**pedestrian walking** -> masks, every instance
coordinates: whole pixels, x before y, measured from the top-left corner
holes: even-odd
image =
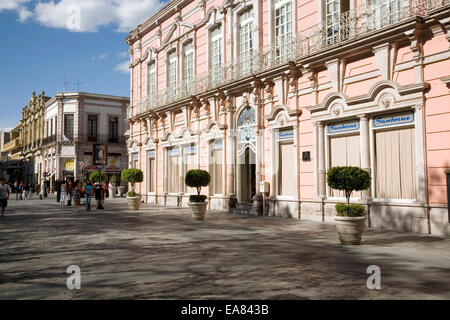
[[[0,182],[0,199],[1,213],[1,217],[4,217],[4,213],[7,206],[7,202],[10,196],[11,190],[9,186],[5,183],[5,179],[1,177]]]
[[[13,186],[14,186],[14,191],[16,195],[16,201],[18,201],[19,196],[18,187],[19,189],[19,184],[17,180],[18,179],[16,179]]]
[[[32,184],[29,185],[28,195],[28,199],[31,200],[32,200],[32,197],[34,189]]]
[[[75,187],[73,191],[74,209],[75,212],[78,212],[78,207],[80,203],[81,195],[81,187],[80,182],[76,182]]]
[[[71,179],[72,178],[67,178],[66,186],[67,192],[67,197],[68,201],[67,205],[70,206],[71,206],[72,195],[73,189],[73,183]]]
[[[22,196],[24,188],[24,184],[23,181],[21,181],[18,188],[19,198],[19,200],[23,200],[23,196]]]
[[[30,186],[28,183],[24,185],[23,197],[25,201],[26,200],[28,199],[28,194]]]
[[[97,202],[97,209],[104,209],[104,207],[102,205],[102,200],[104,191],[102,185],[99,183],[98,182],[95,186],[95,198]]]
[[[60,185],[60,206],[64,206],[65,205],[66,193],[66,185],[63,181]]]
[[[60,203],[61,187],[62,181],[58,179],[57,181],[56,179],[56,199],[57,203]]]
[[[88,180],[86,183],[85,189],[86,205],[86,211],[91,211],[91,200],[93,189],[92,183]]]

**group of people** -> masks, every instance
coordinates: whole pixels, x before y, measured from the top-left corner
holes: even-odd
[[[97,209],[104,209],[105,190],[103,189],[107,187],[97,182],[94,186],[89,180],[84,184],[80,181],[74,181],[70,178],[67,178],[66,181],[60,180],[56,180],[57,192],[57,201],[61,206],[65,206],[67,201],[67,205],[70,206],[73,199],[74,211],[77,212],[80,205],[81,199],[84,195],[85,199],[86,211],[91,211],[91,201],[92,197],[95,197],[97,204]],[[0,178],[0,197],[1,217],[4,217],[4,213],[11,193],[11,189],[4,178]],[[29,184],[19,183],[16,181],[14,184],[16,195],[16,200],[23,199],[32,199],[33,188]]]
[[[21,200],[30,200],[32,199],[33,191],[34,191],[32,185],[28,183],[26,184],[24,184],[22,180],[19,184],[17,180],[14,183],[14,190],[16,194],[16,201]]]
[[[83,185],[82,181],[74,181],[70,178],[65,181],[56,181],[57,191],[57,202],[59,202],[60,206],[65,206],[67,201],[67,205],[71,207],[73,199],[74,211],[77,212],[80,205],[81,199],[84,195],[85,199],[86,211],[91,211],[91,200],[93,196],[97,201],[97,209],[104,209],[103,205],[105,196],[102,184],[97,184],[93,185],[89,180]]]

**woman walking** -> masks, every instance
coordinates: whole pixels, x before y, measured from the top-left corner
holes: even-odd
[[[64,206],[65,202],[66,194],[66,185],[63,181],[60,186],[60,206]]]
[[[75,187],[73,191],[74,208],[74,212],[78,212],[78,207],[80,203],[81,195],[81,187],[80,182],[76,182]]]

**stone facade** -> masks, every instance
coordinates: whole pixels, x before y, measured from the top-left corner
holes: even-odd
[[[21,141],[22,151],[20,155],[21,159],[25,163],[23,175],[25,183],[29,183],[33,186],[40,183],[40,177],[42,176],[43,168],[43,159],[41,149],[44,136],[44,123],[45,103],[51,98],[46,96],[44,91],[37,97],[34,91],[27,105],[22,110],[22,116],[20,122]]]
[[[186,206],[191,191],[184,186],[183,176],[187,170],[194,167],[211,171],[214,180],[206,191],[211,209],[262,213],[260,181],[271,182],[265,214],[326,221],[333,219],[335,203],[343,201],[342,194],[328,188],[325,176],[329,167],[337,165],[356,165],[372,173],[371,190],[353,194],[353,202],[367,205],[367,226],[437,234],[450,234],[447,210],[444,170],[450,167],[449,78],[450,5],[449,1],[393,0],[358,1],[316,0],[305,3],[297,0],[246,1],[220,0],[205,1],[174,0],[131,32],[127,40],[130,47],[130,107],[127,112],[129,165],[143,169],[145,178],[139,189],[149,203]]]

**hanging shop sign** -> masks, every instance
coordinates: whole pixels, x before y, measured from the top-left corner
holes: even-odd
[[[348,132],[359,131],[360,129],[360,124],[359,120],[352,120],[354,121],[349,121],[332,124],[328,125],[328,134],[336,134]]]
[[[403,113],[387,115],[380,116],[373,119],[373,127],[375,128],[388,127],[400,125],[404,125],[414,123],[414,113],[412,112],[406,112],[404,113]]]
[[[65,171],[73,171],[74,169],[75,164],[74,159],[70,158],[68,158],[67,160],[66,158],[64,165]]]
[[[94,144],[94,153],[93,151],[94,157],[94,165],[106,165],[107,163],[107,146],[103,144]]]

